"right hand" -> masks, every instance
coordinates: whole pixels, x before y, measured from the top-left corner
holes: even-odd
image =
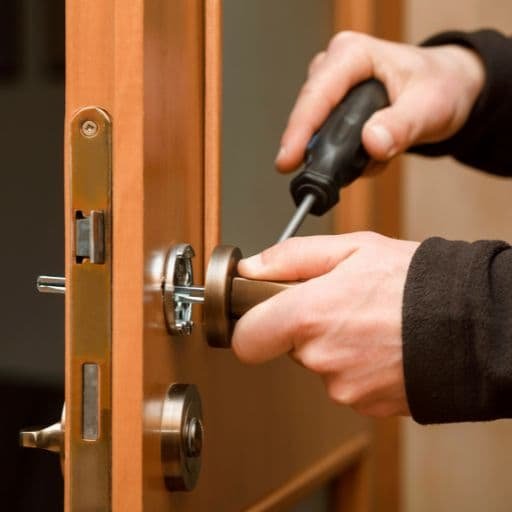
[[[330,112],[354,85],[373,76],[385,85],[392,105],[375,113],[365,124],[362,135],[364,146],[373,159],[384,162],[418,143],[437,142],[448,138],[460,130],[466,121],[483,87],[485,80],[485,72],[483,64],[476,53],[461,46],[449,45],[434,47],[420,47],[380,40],[364,34],[349,32],[341,32],[332,39],[327,50],[317,55],[311,63],[308,78],[300,93],[282,138],[281,147],[276,162],[278,169],[283,172],[289,172],[301,165],[308,141],[326,119]]]

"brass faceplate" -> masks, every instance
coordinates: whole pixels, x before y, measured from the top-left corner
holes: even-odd
[[[111,395],[112,281],[112,128],[110,116],[100,108],[88,107],[77,112],[72,119],[70,130],[71,157],[70,204],[67,242],[72,245],[68,253],[71,259],[67,266],[66,295],[69,324],[68,328],[66,398],[66,457],[69,479],[66,483],[66,500],[72,512],[91,511],[102,512],[111,510],[111,435],[112,399]],[[103,224],[99,242],[104,250],[101,258],[83,257],[77,249],[77,220],[90,218],[99,212],[103,215]]]

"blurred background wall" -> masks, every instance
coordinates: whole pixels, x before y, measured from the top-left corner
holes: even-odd
[[[426,427],[417,426],[411,421],[403,421],[403,494],[404,512],[454,512],[510,511],[512,501],[512,487],[510,479],[510,469],[512,465],[512,423],[508,421],[489,423]],[[465,168],[449,159],[428,160],[417,157],[406,157],[404,178],[404,234],[406,238],[420,240],[433,235],[438,235],[451,239],[474,240],[484,238],[494,238],[512,241],[512,181],[489,176]],[[405,34],[408,41],[415,43],[435,32],[452,28],[467,30],[485,27],[498,28],[508,34],[512,33],[512,2],[505,0],[405,0],[406,14]]]
[[[0,317],[2,326],[0,338],[0,398],[2,405],[0,428],[0,509],[16,512],[36,510],[58,512],[62,507],[62,485],[58,456],[39,450],[22,449],[18,445],[18,431],[24,427],[52,424],[59,419],[63,401],[64,335],[64,304],[62,296],[38,296],[34,285],[38,274],[62,275],[64,262],[63,227],[63,156],[64,78],[64,0],[2,0],[0,16],[0,110],[2,117],[0,132],[1,163],[0,212],[2,279],[2,293],[0,297]]]

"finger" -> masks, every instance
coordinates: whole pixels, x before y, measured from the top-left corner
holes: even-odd
[[[310,316],[310,322],[307,318],[310,314],[309,298],[314,292],[310,291],[314,283],[310,281],[290,288],[259,304],[246,313],[236,324],[232,339],[232,348],[239,359],[244,362],[252,364],[261,363],[276,358],[289,352],[302,343],[304,339],[316,336],[315,327],[321,323]]]
[[[379,161],[386,161],[403,152],[416,143],[429,132],[429,127],[437,123],[434,111],[429,107],[432,103],[426,100],[425,96],[428,92],[417,86],[406,90],[399,96],[393,105],[377,112],[368,120],[363,129],[362,137],[363,143],[370,156]],[[421,99],[426,101],[417,101]]]
[[[314,74],[319,68],[324,61],[327,53],[325,51],[317,54],[311,61],[308,70],[308,76],[310,76]]]
[[[330,271],[340,262],[348,258],[361,246],[360,234],[355,233],[346,235],[301,237],[292,238],[269,248],[259,254],[239,261],[238,272],[244,277],[252,279],[260,279],[284,281],[304,280],[319,276]]]
[[[282,137],[281,146],[276,162],[277,168],[284,173],[294,170],[302,162],[307,144],[313,135],[326,119],[331,111],[341,100],[352,86],[372,76],[373,72],[372,60],[361,51],[350,51],[346,50],[341,56],[339,52],[327,55],[319,68],[308,80],[302,90],[290,116],[287,127]]]

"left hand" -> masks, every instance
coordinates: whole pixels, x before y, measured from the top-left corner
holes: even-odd
[[[260,363],[288,353],[300,364],[322,376],[330,397],[338,403],[349,405],[362,414],[379,417],[409,414],[404,383],[401,334],[403,293],[409,265],[418,243],[391,239],[372,233],[354,233],[345,235],[295,238],[274,246],[255,256],[241,261],[238,270],[242,276],[253,279],[284,281],[305,281],[255,306],[237,322],[233,337],[233,348],[238,358],[247,363]]]

